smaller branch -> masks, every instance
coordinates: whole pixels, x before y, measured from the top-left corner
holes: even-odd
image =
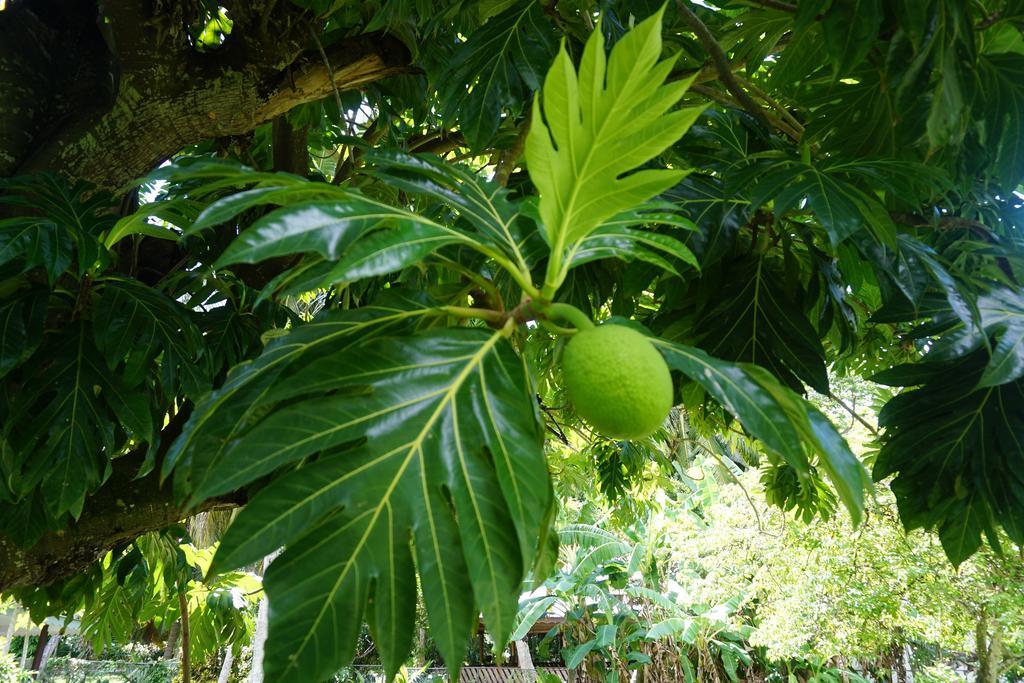
[[[726,107],[743,109],[738,103],[727,95],[707,86],[693,84],[689,89],[693,92],[699,94],[721,104]],[[761,113],[762,117],[760,120],[768,122],[768,126],[777,129],[788,136],[795,141],[799,142],[801,134],[779,118],[762,110]]]
[[[748,90],[778,112],[782,119],[790,125],[792,129],[802,136],[804,132],[804,127],[790,112],[787,108],[763,91],[756,85],[752,82],[741,78],[737,76],[737,80]]]
[[[507,186],[510,176],[523,153],[531,122],[531,114],[529,110],[526,117],[520,125],[518,134],[512,146],[502,152],[495,171],[494,180],[503,187]]]
[[[729,61],[724,51],[708,28],[690,8],[687,0],[676,0],[676,6],[682,18],[689,26],[710,56],[723,84],[736,99],[743,109],[767,126],[772,126],[770,122],[763,111],[737,81]]]
[[[995,11],[979,22],[976,26],[976,30],[984,30],[999,22],[1002,18],[1004,13],[1003,11]]]
[[[756,5],[766,8],[795,13],[798,9],[797,5],[779,0],[748,0]]]
[[[473,319],[479,319],[494,323],[503,323],[508,319],[508,315],[499,311],[481,308],[450,306],[442,306],[440,310],[454,317]]]
[[[854,409],[833,393],[830,393],[829,397],[837,403],[853,417],[857,421],[870,431],[873,436],[878,437],[879,434],[877,429],[855,411]]]
[[[338,167],[332,180],[332,185],[339,185],[353,174],[365,152],[364,148],[353,146],[346,160]],[[388,122],[381,123],[381,118],[377,117],[366,129],[361,137],[369,149],[375,146],[388,131]]]

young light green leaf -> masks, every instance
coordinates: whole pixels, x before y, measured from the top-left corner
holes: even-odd
[[[526,143],[526,157],[531,178],[540,191],[539,210],[553,254],[546,284],[550,290],[565,278],[561,268],[562,250],[571,249],[606,220],[638,205],[675,184],[687,173],[681,170],[637,169],[678,140],[700,114],[701,107],[670,111],[686,91],[691,80],[666,82],[674,60],[661,60],[661,11],[626,33],[606,58],[602,31],[596,29],[586,43],[578,75],[563,45],[548,74],[540,97],[534,100],[532,125]]]

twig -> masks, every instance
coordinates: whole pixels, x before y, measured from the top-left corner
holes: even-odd
[[[343,115],[344,109],[340,94],[335,79],[334,73],[325,50],[315,31],[311,25],[307,25],[309,32],[317,47],[329,76],[339,113]]]
[[[753,116],[767,126],[772,126],[764,112],[738,83],[733,73],[731,65],[724,51],[705,24],[701,20],[690,8],[686,0],[676,0],[676,6],[681,16],[691,28],[711,58],[722,82],[740,105]]]
[[[352,146],[351,151],[346,160],[337,167],[332,183],[334,185],[339,185],[353,174],[365,152],[363,148],[356,146]],[[374,147],[386,133],[388,129],[388,120],[381,124],[381,117],[377,117],[366,129],[361,137],[368,147]]]
[[[703,448],[704,451],[716,459],[731,479],[739,486],[755,516],[758,528],[760,533],[768,535],[763,525],[759,511],[747,489],[742,482],[723,461],[719,454],[707,448]]]

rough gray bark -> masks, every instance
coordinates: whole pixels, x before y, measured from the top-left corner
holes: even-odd
[[[11,608],[10,620],[7,627],[3,641],[3,645],[0,649],[3,653],[7,653],[9,651],[13,635],[16,622],[18,618],[19,612],[17,604],[13,604]]]
[[[20,661],[20,669],[26,669],[29,647],[29,639],[28,630],[26,633],[23,637],[22,646],[22,651]]]
[[[267,636],[269,613],[269,604],[265,593],[259,604],[256,625],[252,647],[252,665],[247,683],[263,683],[263,664],[264,648]],[[280,553],[281,548],[266,556],[263,561],[262,574],[264,574],[269,566]]]
[[[528,644],[525,639],[515,640],[515,642],[518,664],[518,668],[526,670],[535,670]]]
[[[45,647],[42,653],[38,670],[41,672],[45,672],[46,666],[49,659],[55,652],[62,636],[59,632],[58,634],[48,639]]]
[[[222,664],[217,683],[229,683],[231,675],[233,663],[233,650],[230,646],[225,649],[224,658]]]
[[[292,3],[259,2],[237,3],[234,28],[223,45],[209,53],[197,52],[175,26],[178,16],[150,15],[143,0],[105,0],[101,18],[93,4],[66,0],[74,21],[52,16],[52,2],[21,0],[0,15],[0,88],[5,94],[0,109],[0,176],[54,169],[113,190],[143,174],[184,146],[207,139],[241,135],[299,105],[329,96],[334,88],[353,89],[384,77],[408,71],[409,53],[398,40],[378,33],[347,38],[325,49],[335,83],[317,49],[307,49],[310,23]],[[78,54],[67,50],[68,41],[82,49]]]

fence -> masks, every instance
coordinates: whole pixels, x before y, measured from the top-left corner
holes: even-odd
[[[61,657],[50,659],[38,680],[42,683],[171,683],[178,669],[177,662],[164,660],[140,662],[119,661],[85,660]]]
[[[564,668],[546,667],[531,670],[508,667],[477,667],[462,667],[458,683],[545,683],[558,681],[564,683],[568,680],[568,670]],[[351,666],[334,675],[334,683],[382,683],[386,680],[382,668],[377,666]],[[408,669],[409,680],[418,683],[451,683],[445,668],[428,668],[423,670],[417,669]]]

